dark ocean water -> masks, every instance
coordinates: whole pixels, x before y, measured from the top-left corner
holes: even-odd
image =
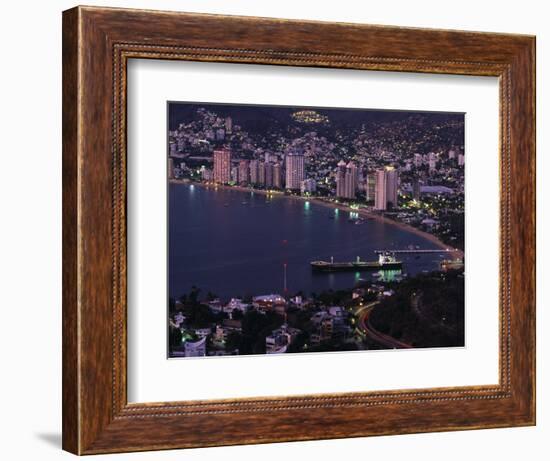
[[[287,283],[289,295],[301,291],[307,294],[332,289],[351,288],[361,279],[372,277],[367,271],[362,273],[312,274],[309,261],[321,259],[328,260],[332,255],[335,261],[350,261],[360,256],[362,260],[377,260],[374,250],[385,249],[404,249],[410,245],[418,245],[424,249],[437,248],[432,242],[392,225],[370,220],[360,225],[349,222],[349,213],[283,196],[267,197],[261,194],[186,184],[169,184],[169,295],[177,298],[188,291],[194,285],[200,288],[203,295],[209,291],[223,298],[284,292],[283,264],[287,263]],[[418,256],[402,255],[404,273],[414,274],[424,270],[435,270],[443,257],[436,254],[425,254]]]

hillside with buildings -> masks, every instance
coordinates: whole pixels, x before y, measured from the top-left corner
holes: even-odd
[[[338,117],[331,111],[297,110],[286,109],[286,119],[274,109],[257,109],[273,124],[250,123],[250,113],[244,119],[255,127],[252,131],[234,121],[234,117],[218,115],[214,108],[199,107],[169,131],[169,177],[173,180],[188,180],[210,184],[232,186],[318,198],[331,202],[348,204],[366,209],[432,233],[448,244],[463,248],[464,206],[464,123],[463,114],[398,113],[393,119],[386,112],[376,119],[370,112],[362,124],[358,114],[352,124],[349,114]],[[217,112],[228,112],[221,106]]]

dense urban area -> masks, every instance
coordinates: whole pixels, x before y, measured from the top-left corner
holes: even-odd
[[[394,277],[391,270],[377,280],[363,281],[346,290],[327,290],[321,293],[280,293],[223,299],[194,285],[178,298],[169,300],[169,356],[180,357],[334,351],[419,347],[463,346],[464,341],[464,283],[463,272],[464,224],[464,120],[463,114],[390,112],[367,116],[331,117],[331,110],[290,108],[282,113],[267,109],[257,117],[243,117],[242,127],[222,106],[194,106],[174,124],[179,112],[173,110],[168,136],[169,182],[258,191],[263,194],[282,194],[356,211],[350,215],[359,224],[366,219],[385,219],[430,236],[454,255],[434,271],[404,278]]]

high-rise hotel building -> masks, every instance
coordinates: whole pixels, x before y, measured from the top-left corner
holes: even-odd
[[[278,189],[282,189],[283,187],[282,174],[282,170],[280,162],[276,162],[273,166],[273,187],[274,187]]]
[[[261,161],[258,164],[258,184],[262,186],[265,186],[266,180],[266,166],[265,162]]]
[[[249,182],[249,164],[248,160],[240,160],[239,163],[239,183],[242,184],[248,184]]]
[[[286,156],[286,189],[293,190],[300,190],[302,181],[303,181],[305,176],[304,167],[304,154],[297,152],[289,152]]]
[[[251,185],[252,184],[259,184],[259,164],[258,160],[251,160],[249,164],[249,169],[250,173],[249,177]]]
[[[369,173],[367,174],[365,190],[366,194],[366,200],[367,202],[374,201],[375,199],[376,187],[376,174],[374,173]]]
[[[273,163],[270,162],[270,161],[266,161],[268,162],[265,162],[265,186],[268,187],[273,187],[274,185],[273,175],[274,167]]]
[[[344,190],[345,194],[345,198],[354,199],[356,195],[358,180],[358,170],[355,164],[351,161],[346,165],[345,184]]]
[[[336,193],[337,197],[342,198],[355,199],[358,183],[358,170],[355,164],[351,161],[347,164],[342,160],[337,164],[336,181]]]
[[[231,151],[228,147],[214,150],[213,155],[213,173],[214,181],[218,183],[225,184],[231,182]]]
[[[337,164],[336,179],[336,196],[341,198],[345,197],[345,183],[346,167],[346,163],[342,160]]]
[[[387,167],[384,169],[376,171],[375,205],[375,209],[380,210],[386,210],[397,206],[398,174],[397,170],[392,167]]]

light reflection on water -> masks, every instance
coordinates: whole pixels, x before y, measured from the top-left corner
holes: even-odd
[[[377,281],[386,282],[392,282],[401,280],[402,276],[402,271],[400,270],[380,270],[375,274],[375,278]]]
[[[314,202],[294,199],[277,194],[268,197],[263,194],[194,185],[169,184],[169,294],[176,297],[188,292],[191,286],[198,286],[204,294],[209,291],[224,298],[271,293],[283,293],[283,264],[287,263],[287,275],[289,295],[302,290],[305,294],[332,289],[352,288],[356,283],[374,276],[369,272],[347,273],[313,274],[310,267],[311,260],[319,260],[352,261],[358,256],[363,260],[377,260],[374,250],[405,248],[410,245],[418,245],[422,248],[437,248],[432,242],[394,226],[373,220],[367,220],[356,226],[348,215]],[[436,269],[440,260],[438,256],[424,254],[414,257],[403,255],[404,271],[409,274]],[[381,271],[383,278],[399,276],[398,271]]]

